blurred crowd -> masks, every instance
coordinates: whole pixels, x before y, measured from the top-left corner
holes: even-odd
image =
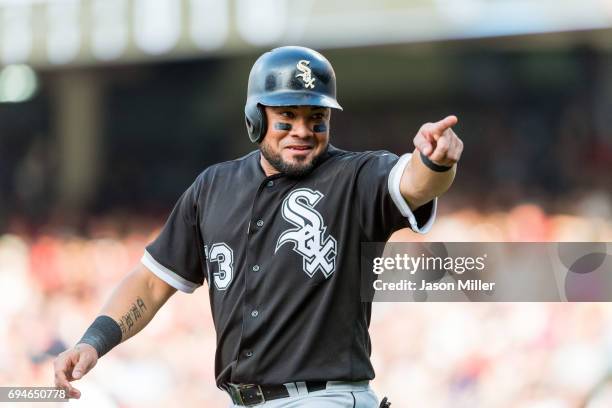
[[[378,375],[372,385],[380,397],[387,395],[395,407],[460,408],[464,407],[535,408],[612,407],[612,380],[608,381],[612,368],[612,307],[605,303],[376,303],[374,307],[371,329],[374,365]],[[97,314],[114,287],[140,259],[145,245],[155,236],[160,226],[158,220],[133,217],[92,218],[79,232],[41,227],[34,234],[17,220],[11,223],[11,231],[0,238],[0,385],[53,386],[52,358],[76,342]],[[213,366],[215,340],[206,285],[192,295],[176,294],[143,331],[102,358],[92,372],[75,384],[83,393],[82,399],[70,404],[91,407],[225,407],[230,403],[228,397],[215,386]],[[431,234],[420,236],[403,230],[395,233],[391,240],[498,241],[612,241],[612,221],[587,215],[549,215],[536,205],[525,204],[501,213],[483,213],[473,210],[445,212],[444,208]]]

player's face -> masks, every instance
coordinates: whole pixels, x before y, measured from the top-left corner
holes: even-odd
[[[265,106],[268,126],[267,132],[260,145],[262,156],[262,164],[268,175],[280,172],[294,176],[304,175],[311,171],[317,160],[327,149],[329,138],[329,125],[331,112],[329,108],[306,106],[271,107]]]

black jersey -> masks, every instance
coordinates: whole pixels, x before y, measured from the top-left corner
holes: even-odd
[[[360,242],[386,241],[394,231],[407,226],[418,232],[427,232],[435,218],[436,198],[412,213],[399,192],[399,182],[410,154],[400,157],[388,152],[348,152],[330,146],[309,175],[297,179],[280,174],[266,177],[260,165],[260,154],[258,150],[239,159],[214,165],[203,171],[180,198],[159,235],[146,249],[142,261],[152,272],[177,289],[190,293],[207,280],[217,339],[215,367],[217,385],[224,383],[280,384],[293,381],[323,380],[352,381],[373,379],[374,371],[369,359],[371,350],[368,329],[372,304],[362,302],[360,295]]]

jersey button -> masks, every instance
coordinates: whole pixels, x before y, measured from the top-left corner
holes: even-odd
[[[256,317],[258,316],[258,312],[257,310],[253,310],[251,313],[251,316],[255,318]]]
[[[248,351],[244,354],[248,357],[252,357],[253,356],[253,352],[252,351]]]
[[[273,187],[274,183],[275,182],[271,180],[267,182],[267,186],[269,187]]]
[[[262,227],[264,225],[264,221],[262,220],[258,220],[256,223],[257,227]]]
[[[253,271],[256,272],[260,270],[260,269],[259,265],[254,265],[252,268]]]

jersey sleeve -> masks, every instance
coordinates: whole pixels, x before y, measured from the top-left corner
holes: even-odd
[[[411,157],[411,152],[400,157],[388,152],[372,152],[368,157],[358,173],[357,187],[359,198],[362,228],[367,240],[380,242],[386,241],[393,232],[402,228],[409,227],[415,232],[423,234],[430,230],[435,219],[437,207],[437,197],[413,211],[400,193],[400,182],[403,172]]]
[[[155,240],[146,247],[141,262],[157,276],[173,287],[183,292],[190,293],[203,284],[204,276],[202,254],[203,247],[198,220],[198,199],[201,176],[181,195],[160,233]]]

